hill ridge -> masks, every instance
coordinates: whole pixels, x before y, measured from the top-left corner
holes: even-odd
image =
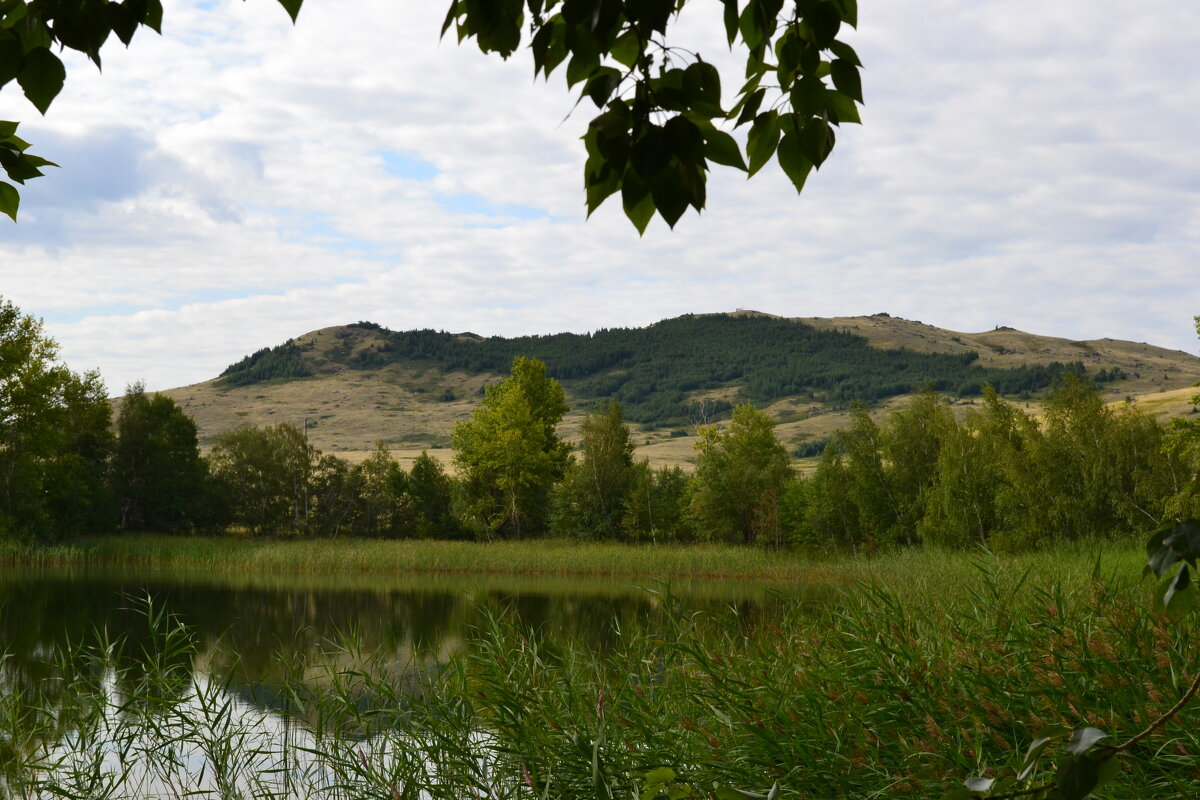
[[[858,395],[883,410],[903,401],[903,392],[921,387],[912,365],[931,364],[946,368],[944,389],[954,395],[966,377],[976,381],[991,371],[1025,367],[1025,377],[1053,378],[1053,364],[1095,377],[1104,372],[1106,396],[1114,400],[1151,393],[1174,399],[1156,401],[1155,411],[1183,413],[1191,407],[1169,393],[1200,381],[1200,360],[1190,354],[1114,339],[1076,341],[1027,333],[1002,326],[977,333],[956,332],[886,314],[827,318],[784,317],[746,309],[728,313],[683,315],[638,328],[602,328],[583,334],[552,334],[511,338],[439,331],[399,332],[365,321],[311,331],[272,348],[265,348],[230,366],[221,378],[167,391],[194,416],[206,441],[240,423],[308,422],[313,442],[327,451],[366,451],[379,439],[400,451],[445,447],[454,423],[469,417],[483,386],[503,377],[514,353],[543,356],[530,348],[558,348],[575,358],[573,363],[546,361],[563,382],[574,410],[564,423],[564,435],[572,437],[584,412],[600,397],[614,396],[626,403],[629,418],[639,423],[639,444],[645,449],[673,452],[673,460],[690,458],[690,429],[746,398],[769,410],[785,443],[799,447],[821,438],[844,421],[844,406],[852,399],[853,377],[807,367],[786,372],[775,355],[797,349],[799,342],[831,344],[839,359],[872,358],[906,382],[877,381],[875,394]],[[713,370],[688,382],[666,368],[686,356]],[[769,368],[752,375],[757,367],[736,348],[757,339],[761,364],[780,369],[776,386],[768,385]],[[294,360],[304,374],[248,374],[253,366],[266,367],[273,351],[280,362]],[[694,336],[698,330],[723,326],[737,333],[719,347]],[[638,336],[675,337],[656,360],[646,355]],[[441,346],[449,353],[486,354],[477,364],[434,356]],[[414,357],[411,347],[422,342],[431,349],[422,357]],[[780,338],[780,331],[797,336],[789,343]],[[961,398],[955,402],[964,409],[972,402]],[[599,342],[607,351],[587,351]]]

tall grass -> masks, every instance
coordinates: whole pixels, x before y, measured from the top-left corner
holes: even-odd
[[[777,784],[781,798],[936,796],[968,775],[996,775],[1014,766],[1037,729],[1047,724],[1094,725],[1124,739],[1171,706],[1196,668],[1195,628],[1164,625],[1147,610],[1146,589],[1120,560],[1061,552],[1040,561],[942,556],[876,563],[876,579],[847,584],[840,601],[817,610],[799,607],[763,623],[744,619],[735,611],[690,613],[664,588],[655,614],[615,630],[604,649],[545,636],[501,610],[487,614],[464,652],[434,671],[406,672],[346,636],[330,642],[315,660],[280,647],[286,680],[259,688],[257,705],[238,700],[246,692],[190,668],[197,655],[187,630],[151,606],[155,645],[138,655],[102,639],[63,658],[57,679],[29,692],[0,694],[0,759],[10,795],[25,797],[454,797],[714,797],[735,788],[763,793]],[[1129,757],[1107,797],[1188,797],[1200,794],[1200,715],[1191,709]]]
[[[839,584],[878,580],[897,586],[934,585],[965,560],[990,554],[941,550],[931,547],[901,549],[870,556],[840,552],[818,554],[716,544],[668,545],[634,545],[553,540],[484,543],[429,540],[299,539],[294,540],[148,535],[86,538],[63,546],[38,546],[0,542],[0,562],[18,566],[47,565],[145,565],[238,575],[281,573],[308,574],[439,574],[626,577],[829,582]],[[1140,545],[1124,542],[1087,542],[1059,545],[1048,551],[1000,557],[1004,564],[1024,565],[1045,579],[1070,572],[1080,555],[1132,567],[1142,558]]]

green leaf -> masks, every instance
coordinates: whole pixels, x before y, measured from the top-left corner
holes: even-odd
[[[741,111],[735,124],[735,127],[740,126],[756,118],[761,104],[765,97],[766,90],[763,87],[744,97],[741,106]],[[736,106],[734,110],[738,110]]]
[[[125,4],[109,3],[105,8],[107,19],[112,30],[125,46],[129,45],[139,25],[140,21],[131,8]]]
[[[800,114],[807,116],[820,116],[824,114],[828,106],[828,91],[824,82],[814,76],[806,76],[793,84],[789,97],[793,109]]]
[[[1056,785],[1064,800],[1083,800],[1098,786],[1100,781],[1099,762],[1085,755],[1083,756],[1072,756],[1060,763],[1056,779]]]
[[[460,3],[456,0],[451,1],[441,29],[440,34],[443,38],[445,33],[455,22],[459,14],[459,9]]]
[[[18,81],[27,97],[44,115],[52,102],[62,89],[66,75],[65,68],[61,60],[47,48],[39,48],[27,54]]]
[[[859,103],[863,102],[861,82],[858,70],[851,62],[841,59],[836,59],[830,63],[830,71],[834,85],[839,91]]]
[[[805,153],[799,137],[794,133],[790,132],[784,135],[778,146],[778,159],[780,166],[791,181],[797,192],[802,192],[804,184],[814,165]]]
[[[27,180],[44,175],[38,168],[38,162],[45,164],[50,163],[37,157],[17,153],[5,147],[0,147],[0,163],[10,179],[22,184]]]
[[[161,31],[163,11],[161,0],[146,0],[146,10],[142,19],[142,23],[161,35]]]
[[[854,100],[838,91],[826,91],[826,100],[831,122],[838,123],[844,123],[861,124],[861,120]]]
[[[19,122],[11,121],[6,121],[0,120],[0,141],[14,135],[19,126]]]
[[[747,47],[751,51],[756,51],[763,46],[769,34],[762,25],[758,11],[759,3],[754,0],[750,0],[740,15],[738,22],[738,28]]]
[[[1117,755],[1112,755],[1100,761],[1098,768],[1097,781],[1096,788],[1100,788],[1121,772],[1121,764]]]
[[[644,776],[644,784],[656,783],[661,784],[672,781],[676,778],[676,774],[674,770],[669,767],[661,767],[648,771]]]
[[[738,34],[738,5],[737,0],[722,0],[724,7],[723,18],[727,36],[728,44],[732,46]]]
[[[834,147],[835,141],[834,132],[824,119],[818,118],[812,118],[804,125],[799,134],[799,144],[805,154],[818,169],[822,165]]]
[[[1066,749],[1069,754],[1080,756],[1092,749],[1102,739],[1108,738],[1108,734],[1102,730],[1092,727],[1081,727],[1073,730]]]
[[[705,155],[707,159],[719,164],[747,171],[747,167],[736,140],[729,134],[711,125],[699,127],[705,143]]]
[[[585,92],[598,108],[603,108],[621,83],[621,73],[613,67],[601,67],[588,81],[585,88]]]
[[[841,9],[841,15],[844,23],[856,28],[858,19],[858,13],[857,0],[833,0]]]
[[[655,212],[655,204],[648,185],[642,179],[632,172],[628,172],[625,176],[621,187],[623,208],[626,215],[638,230],[639,236],[643,234]]]
[[[819,48],[827,48],[835,39],[842,23],[841,11],[832,2],[819,2],[805,18],[809,24]]]
[[[752,176],[767,163],[774,154],[779,141],[780,133],[777,112],[772,110],[757,115],[748,135],[747,152],[749,159],[749,175]]]
[[[698,61],[689,65],[684,71],[681,87],[689,99],[692,110],[699,111],[710,117],[725,116],[720,107],[721,93],[720,76],[716,67],[706,62]]]
[[[1190,578],[1190,570],[1188,565],[1185,563],[1180,565],[1176,575],[1165,582],[1165,587],[1162,592],[1161,608],[1160,612],[1166,615],[1169,620],[1177,621],[1192,611],[1197,603],[1197,591],[1194,584]]]
[[[659,213],[667,223],[669,227],[673,227],[683,215],[692,199],[685,183],[684,176],[680,170],[678,161],[673,160],[674,168],[662,169],[653,175],[650,181],[651,195]]]
[[[863,65],[856,52],[850,45],[840,41],[836,41],[831,43],[828,49],[835,56],[840,59],[847,61],[857,67],[862,67]]]
[[[0,38],[0,87],[17,77],[20,72],[24,62],[23,50],[19,41],[14,38]]]
[[[628,30],[616,39],[609,50],[612,57],[621,64],[629,68],[634,67],[642,52],[638,35],[635,30]]]
[[[667,121],[662,128],[663,134],[671,153],[675,155],[682,163],[698,166],[703,163],[705,147],[702,133],[698,126],[684,115],[679,115]]]
[[[598,53],[593,48],[584,50],[576,50],[568,63],[566,75],[566,79],[569,87],[589,78],[601,67]]]
[[[1162,577],[1173,565],[1183,560],[1195,566],[1200,555],[1200,521],[1191,519],[1176,523],[1169,523],[1159,528],[1151,537],[1146,546],[1149,567],[1158,577]]]
[[[1037,761],[1050,742],[1071,734],[1071,729],[1065,725],[1054,725],[1039,730],[1027,750],[1016,778],[1023,781],[1033,772]]]
[[[19,193],[16,188],[6,182],[0,181],[0,212],[8,216],[15,222],[17,218],[17,214],[19,205]]]
[[[295,22],[300,11],[303,0],[278,0],[289,15],[294,23]]]

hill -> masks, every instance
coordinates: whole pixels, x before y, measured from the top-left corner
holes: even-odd
[[[1200,359],[1178,351],[1113,340],[1076,342],[1002,328],[969,335],[881,314],[865,317],[788,319],[743,310],[733,314],[687,315],[640,328],[604,329],[590,333],[508,338],[429,331],[392,331],[367,321],[315,331],[243,358],[212,381],[168,391],[195,418],[206,441],[241,423],[308,422],[310,437],[323,451],[361,453],[381,439],[402,456],[427,448],[446,448],[454,423],[469,416],[484,385],[502,378],[515,355],[538,356],[563,384],[574,409],[564,423],[564,435],[575,436],[581,417],[599,399],[613,396],[624,403],[643,453],[660,463],[679,463],[690,459],[693,424],[722,417],[736,402],[748,399],[776,416],[781,438],[794,448],[819,440],[844,423],[848,404],[861,400],[883,410],[927,383],[953,396],[964,410],[984,382],[1030,402],[1064,370],[1087,375],[1115,399],[1182,389],[1200,381]],[[1162,408],[1177,413],[1190,409],[1184,397]]]

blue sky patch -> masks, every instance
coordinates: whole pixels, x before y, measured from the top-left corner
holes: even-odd
[[[437,168],[431,163],[414,154],[387,150],[377,153],[383,161],[384,167],[388,174],[405,179],[420,181],[427,181],[437,176],[438,172]]]

